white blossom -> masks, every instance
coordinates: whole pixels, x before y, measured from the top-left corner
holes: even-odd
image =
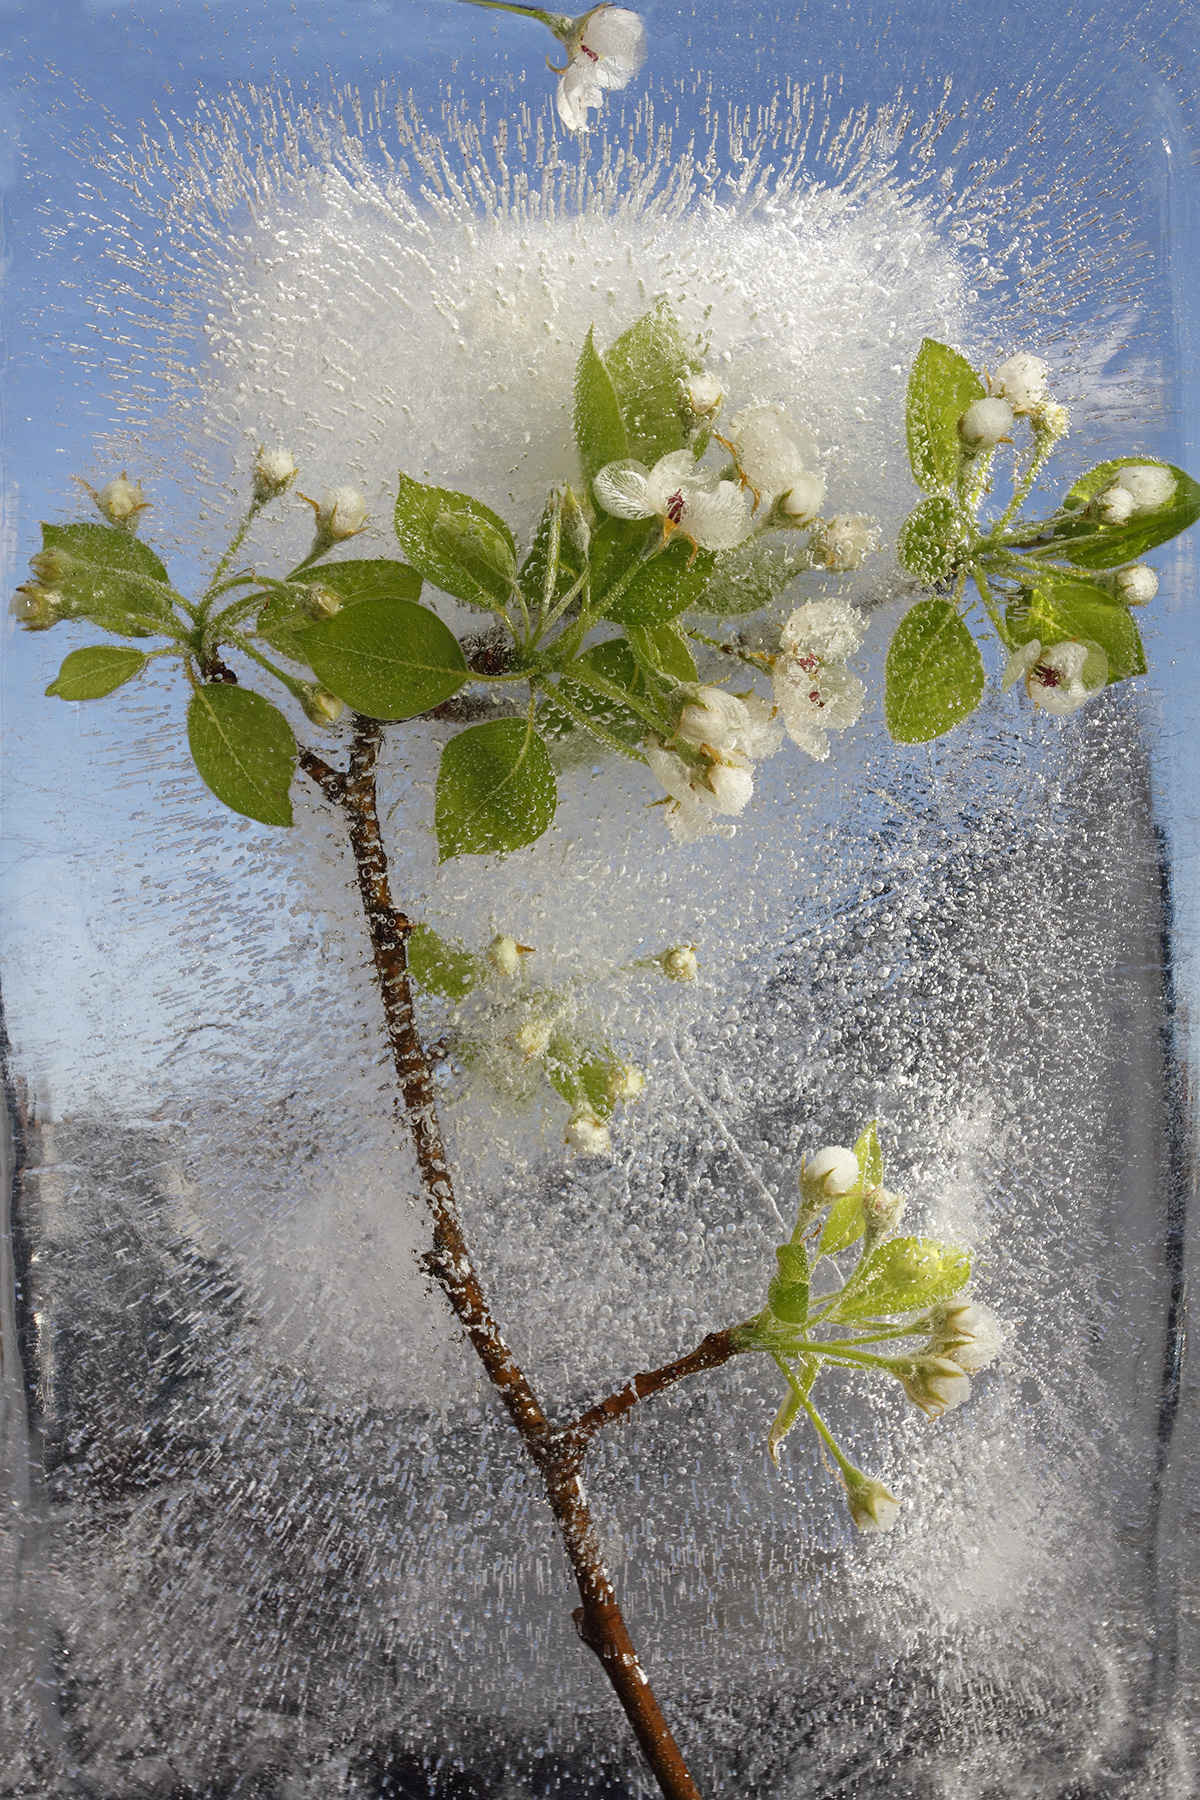
[[[713,419],[719,410],[724,398],[724,391],[717,377],[708,372],[700,372],[680,382],[682,409],[696,421],[705,422]]]
[[[589,1113],[580,1111],[572,1117],[567,1126],[564,1136],[564,1142],[576,1155],[595,1156],[607,1154],[612,1150],[608,1126]]]
[[[646,1085],[646,1078],[642,1071],[631,1063],[615,1064],[610,1070],[607,1079],[607,1090],[609,1097],[614,1103],[619,1102],[629,1104],[639,1099]]]
[[[823,474],[801,474],[787,491],[779,496],[778,503],[780,510],[789,516],[803,518],[816,516],[825,498],[826,484]]]
[[[1007,400],[999,398],[987,398],[973,401],[959,420],[959,432],[964,441],[977,449],[991,448],[1007,436],[1014,424],[1014,410]]]
[[[1144,605],[1153,600],[1158,590],[1159,583],[1156,571],[1147,565],[1136,564],[1118,571],[1115,578],[1116,591],[1120,599],[1128,606]]]
[[[947,1302],[933,1309],[924,1322],[932,1333],[925,1348],[927,1353],[953,1361],[965,1374],[977,1373],[987,1367],[995,1360],[1002,1346],[1002,1333],[999,1321],[990,1309],[970,1301]]]
[[[891,1366],[912,1402],[933,1419],[966,1402],[970,1394],[970,1380],[956,1361],[937,1355],[923,1355],[905,1364],[895,1363]]]
[[[646,35],[640,16],[628,8],[604,4],[577,19],[565,41],[569,59],[560,76],[556,97],[557,111],[562,122],[569,131],[588,131],[588,110],[602,106],[605,91],[623,89],[640,69],[646,57]]]
[[[882,1482],[865,1476],[856,1469],[848,1468],[843,1470],[848,1506],[854,1524],[863,1532],[884,1532],[891,1529],[899,1517],[900,1505]]]
[[[552,1026],[548,1021],[535,1019],[526,1022],[515,1033],[514,1042],[527,1061],[543,1056],[547,1052],[553,1035]]]
[[[1016,413],[1029,413],[1040,407],[1047,397],[1048,387],[1048,365],[1044,360],[1027,353],[1018,353],[1001,364],[989,383],[992,394],[1007,400]]]
[[[715,686],[703,685],[695,690],[695,698],[684,705],[676,731],[676,738],[698,748],[705,748],[719,755],[730,753],[757,761],[776,752],[782,743],[783,725],[774,717],[774,709],[758,695],[752,694],[743,699]]]
[[[781,634],[782,653],[775,661],[772,675],[775,701],[780,716],[792,740],[816,760],[826,760],[830,750],[828,732],[832,729],[842,730],[858,721],[866,691],[860,679],[844,667],[844,659],[859,647],[864,632],[860,616],[841,600],[812,601],[792,613]]]
[[[838,1197],[850,1191],[860,1180],[860,1166],[854,1151],[843,1146],[825,1146],[810,1159],[802,1162],[799,1180],[802,1193],[813,1200],[824,1201]]]
[[[255,498],[260,502],[264,502],[283,493],[290,487],[298,472],[298,464],[290,451],[279,449],[269,451],[264,448],[259,449],[253,473],[253,485]]]
[[[808,430],[793,420],[781,404],[744,407],[732,420],[729,427],[729,441],[742,476],[759,497],[773,497],[792,491],[807,477],[810,483],[800,498],[806,498],[814,492],[816,482],[820,487],[819,506],[824,494],[824,480],[815,474],[819,453],[816,440]],[[815,507],[798,507],[797,511],[816,511]]]
[[[516,974],[520,966],[521,955],[532,953],[529,947],[518,944],[512,937],[504,934],[496,934],[486,951],[487,960],[495,971],[506,978]]]
[[[1119,525],[1124,523],[1133,515],[1136,505],[1133,495],[1126,487],[1115,484],[1099,494],[1094,503],[1097,513],[1104,524]]]
[[[831,518],[825,525],[821,552],[825,566],[832,571],[843,572],[860,568],[867,554],[875,548],[876,534],[869,518],[859,514],[839,514]]]
[[[1116,479],[1116,485],[1129,493],[1133,497],[1135,515],[1158,510],[1168,504],[1175,492],[1175,480],[1169,469],[1160,465],[1148,464],[1131,466],[1121,469]]]
[[[1035,639],[1017,649],[1007,664],[1001,685],[1004,692],[1023,678],[1028,695],[1035,705],[1056,716],[1065,716],[1074,712],[1106,685],[1108,672],[1107,656],[1099,646],[1070,640],[1045,648]]]
[[[319,504],[309,501],[314,506],[318,535],[328,542],[344,541],[360,533],[367,520],[367,507],[363,496],[357,489],[347,486],[326,488]]]
[[[667,813],[668,828],[677,842],[686,843],[707,835],[731,836],[734,828],[723,823],[719,815],[737,815],[743,811],[753,792],[753,770],[747,759],[730,757],[725,760],[709,760],[702,766],[693,765],[654,739],[642,747],[648,765],[673,802]]]
[[[733,548],[744,539],[750,529],[746,500],[735,483],[720,480],[709,470],[701,469],[688,449],[666,455],[651,470],[635,459],[620,459],[604,466],[597,474],[592,485],[597,501],[606,512],[625,519],[661,519],[665,538],[677,530],[697,546],[719,551]]]

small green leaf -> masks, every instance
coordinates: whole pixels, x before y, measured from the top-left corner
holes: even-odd
[[[688,610],[720,618],[734,617],[761,610],[771,603],[799,573],[810,566],[808,555],[795,549],[795,539],[773,531],[769,536],[748,539],[744,544],[717,556],[711,578]]]
[[[396,535],[409,561],[422,576],[443,591],[479,608],[494,610],[508,606],[516,575],[516,547],[506,523],[487,507],[464,494],[416,482],[401,473],[395,513]]]
[[[626,625],[626,635],[630,643],[652,668],[680,683],[695,683],[698,678],[697,668],[687,643],[674,623],[668,623],[647,629]]]
[[[683,446],[683,424],[680,408],[680,381],[700,368],[700,361],[688,347],[679,324],[667,301],[659,298],[653,309],[628,328],[603,356],[621,408],[630,455],[651,466],[663,456]]]
[[[284,826],[293,824],[289,790],[296,763],[296,744],[291,729],[283,715],[261,695],[240,686],[213,683],[195,690],[188,711],[188,741],[198,772],[213,793],[233,811],[267,824]]]
[[[1014,647],[1038,639],[1045,648],[1072,638],[1099,644],[1108,659],[1108,679],[1110,684],[1148,671],[1139,630],[1128,609],[1108,591],[1084,579],[1047,569],[1020,603],[1007,608],[1006,623]]]
[[[576,369],[574,396],[574,430],[585,481],[589,484],[599,469],[609,462],[629,456],[630,452],[616,389],[608,369],[595,348],[593,328],[589,328]]]
[[[470,673],[458,641],[439,617],[425,606],[398,599],[363,600],[300,633],[308,662],[321,682],[354,709],[374,719],[397,720],[413,717],[441,703],[460,689]]]
[[[893,1240],[878,1247],[867,1260],[847,1297],[835,1308],[832,1317],[851,1319],[904,1314],[951,1297],[966,1285],[972,1271],[968,1254],[928,1238],[906,1237]]]
[[[859,1164],[861,1178],[864,1189],[881,1186],[883,1179],[883,1159],[878,1137],[877,1120],[871,1119],[854,1146],[854,1153]]]
[[[1123,457],[1099,465],[1079,478],[1064,497],[1062,508],[1079,516],[1055,525],[1056,552],[1078,567],[1111,569],[1136,559],[1190,527],[1200,516],[1200,486],[1182,469],[1149,457]],[[1084,515],[1089,503],[1114,483],[1121,469],[1134,466],[1164,469],[1174,478],[1175,490],[1166,506],[1132,518],[1122,525],[1109,525]]]
[[[961,515],[953,500],[943,496],[935,496],[920,502],[901,527],[898,542],[898,559],[905,570],[929,586],[946,579],[952,574],[961,541]]]
[[[174,622],[171,587],[167,570],[156,554],[132,533],[98,524],[82,523],[64,526],[43,525],[43,550],[33,564],[46,585],[61,592],[71,612],[121,636],[145,637]]]
[[[806,1253],[801,1246],[788,1244],[776,1248],[778,1275],[771,1281],[768,1292],[768,1306],[775,1317],[787,1324],[802,1325],[807,1322],[809,1298],[809,1267]]]
[[[140,651],[104,646],[95,646],[74,651],[67,655],[55,679],[44,692],[72,702],[104,697],[140,673],[145,667],[147,659]]]
[[[460,854],[495,854],[515,849],[537,840],[552,822],[556,806],[556,783],[545,743],[532,726],[519,719],[501,719],[474,726],[453,737],[443,751],[436,789],[435,818],[440,862]]]
[[[426,991],[454,1001],[462,1000],[470,990],[480,984],[486,976],[486,965],[482,959],[452,947],[426,924],[418,924],[407,939],[407,955],[409,971],[420,987]]]
[[[526,600],[533,606],[553,605],[569,591],[585,568],[587,559],[584,548],[586,525],[573,492],[569,488],[553,492],[545,508],[532,544],[518,576]],[[547,581],[553,567],[553,578],[547,590]]]
[[[916,603],[902,620],[891,642],[886,661],[885,716],[888,729],[894,740],[907,743],[926,742],[946,732],[974,711],[984,691],[985,676],[978,646],[953,605],[945,600],[929,600]]]
[[[772,1424],[768,1438],[768,1451],[773,1462],[778,1466],[779,1460],[778,1452],[784,1440],[803,1411],[803,1402],[793,1387],[789,1384],[786,1396]],[[797,1358],[796,1374],[799,1387],[806,1396],[810,1392],[819,1366],[818,1359],[808,1356]]]
[[[602,615],[624,625],[650,629],[670,621],[688,609],[705,588],[713,571],[716,559],[713,552],[701,549],[693,554],[690,544],[676,536],[664,549],[648,558],[638,566],[627,584],[614,599],[601,598],[597,604]]]
[[[956,350],[926,337],[915,359],[908,386],[906,416],[908,450],[913,475],[917,485],[930,494],[954,488],[963,459],[957,421],[974,400],[985,397],[985,386],[971,366]]]

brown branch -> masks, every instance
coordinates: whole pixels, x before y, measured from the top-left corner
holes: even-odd
[[[694,1350],[655,1370],[635,1374],[625,1386],[591,1407],[561,1433],[562,1437],[582,1450],[596,1432],[626,1415],[642,1400],[654,1396],[684,1379],[722,1365],[739,1352],[733,1338],[733,1327],[707,1334]]]
[[[340,777],[309,752],[300,759],[305,772],[344,807],[389,1040],[400,1089],[396,1112],[410,1129],[425,1198],[433,1221],[433,1247],[421,1260],[446,1295],[541,1476],[582,1600],[574,1616],[581,1637],[598,1658],[631,1725],[666,1800],[702,1800],[637,1656],[602,1558],[599,1538],[579,1474],[587,1442],[553,1431],[533,1387],[505,1343],[474,1269],[459,1216],[428,1063],[418,1032],[407,965],[407,941],[414,924],[393,906],[376,802],[375,768],[383,726],[360,718],[354,734],[349,771]]]

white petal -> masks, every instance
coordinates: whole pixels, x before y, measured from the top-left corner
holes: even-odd
[[[646,57],[646,34],[641,18],[633,10],[604,4],[594,12],[586,26],[576,54],[582,59],[593,63],[599,84],[612,89],[622,89],[640,69]]]
[[[706,744],[717,750],[740,748],[750,726],[750,716],[744,703],[720,688],[702,685],[697,691],[697,701],[684,707],[678,727],[678,736],[687,742],[698,746]]]
[[[560,118],[567,130],[587,132],[588,128],[588,108],[599,108],[603,103],[603,88],[592,71],[592,65],[573,60],[560,78],[556,93],[556,107]]]
[[[1041,642],[1035,639],[1019,647],[1014,651],[1005,668],[1001,683],[1001,691],[1007,691],[1019,680],[1023,679],[1035,665],[1041,653]]]
[[[762,493],[773,495],[791,487],[804,475],[811,472],[818,458],[818,446],[811,433],[792,419],[782,405],[744,407],[731,421],[729,436],[736,446],[739,465],[749,481]]]
[[[691,786],[692,769],[682,758],[651,740],[643,746],[643,752],[652,773],[672,798],[688,805],[694,805],[698,802]]]
[[[747,497],[733,482],[720,481],[712,489],[692,488],[685,490],[681,528],[701,546],[716,551],[732,549],[745,540],[751,528]]]
[[[776,713],[773,704],[757,694],[748,697],[745,703],[749,724],[741,749],[754,761],[762,760],[777,753],[781,747],[785,733],[784,723]]]
[[[688,488],[705,485],[706,477],[700,473],[691,451],[686,449],[666,455],[656,463],[647,478],[647,497],[653,512],[662,515],[667,513],[669,502]]]
[[[784,626],[781,635],[781,643],[785,652],[796,651],[815,655],[823,662],[842,661],[858,649],[865,633],[865,624],[860,614],[841,600],[809,601],[794,611]]]
[[[650,474],[645,465],[635,459],[621,459],[605,465],[594,478],[593,489],[597,502],[608,514],[627,519],[652,518],[661,509],[651,502],[649,492]]]
[[[709,795],[699,790],[701,797],[706,799],[714,811],[725,814],[741,814],[753,794],[753,774],[750,769],[718,762],[710,771],[708,782]]]

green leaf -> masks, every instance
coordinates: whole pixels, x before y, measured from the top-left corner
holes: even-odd
[[[849,1319],[904,1314],[951,1297],[966,1284],[972,1271],[968,1254],[928,1238],[906,1237],[893,1240],[877,1248],[866,1261],[848,1296],[836,1306],[831,1317]]]
[[[686,641],[675,624],[669,622],[649,629],[627,626],[626,635],[633,648],[657,671],[680,683],[695,683],[699,677],[696,665]]]
[[[516,849],[537,839],[551,824],[556,806],[556,784],[547,749],[540,735],[523,719],[501,719],[471,727],[452,738],[443,751],[436,789],[435,817],[440,862],[461,854],[495,854]]]
[[[1089,568],[1112,568],[1130,562],[1189,528],[1200,516],[1200,487],[1183,469],[1145,457],[1126,457],[1107,462],[1087,472],[1074,483],[1061,504],[1070,512],[1082,513],[1093,499],[1113,484],[1122,467],[1145,466],[1166,469],[1175,480],[1175,492],[1167,505],[1114,527],[1084,516],[1058,524],[1054,530],[1057,552],[1074,565]]]
[[[318,564],[311,571],[311,583],[331,589],[341,597],[344,607],[374,599],[395,599],[417,601],[421,594],[422,578],[418,570],[397,559],[380,557]]]
[[[881,1186],[883,1178],[883,1159],[878,1137],[877,1120],[871,1119],[854,1146],[854,1153],[859,1164],[861,1178],[864,1189]]]
[[[606,695],[597,694],[582,681],[566,674],[558,685],[570,703],[605,730],[633,746],[646,737],[647,723],[635,711],[621,705]],[[644,678],[624,638],[615,638],[591,647],[570,666],[583,674],[593,670],[607,681],[640,698],[645,694]],[[546,729],[556,737],[562,737],[577,729],[575,722],[567,713],[556,710],[552,698],[546,702]]]
[[[621,408],[629,454],[651,466],[663,456],[683,446],[683,423],[680,408],[680,381],[700,368],[700,361],[689,348],[674,314],[666,300],[660,298],[652,309],[623,333],[603,356]]]
[[[528,555],[520,570],[519,581],[526,598],[532,606],[553,605],[571,588],[586,566],[586,524],[573,493],[569,488],[552,493],[545,508]],[[547,580],[552,566],[555,574],[547,592]]]
[[[612,600],[602,596],[597,603],[601,615],[624,625],[649,629],[668,622],[688,609],[704,589],[710,579],[716,560],[713,552],[702,549],[693,554],[689,543],[677,536],[661,551],[641,563],[621,592]]]
[[[773,531],[769,536],[749,539],[744,544],[717,556],[711,578],[703,590],[692,602],[689,610],[720,618],[739,616],[761,610],[771,603],[799,573],[810,566],[807,554],[794,548],[795,540]]]
[[[409,561],[432,585],[468,603],[490,611],[507,607],[516,576],[516,547],[505,521],[485,506],[467,495],[419,483],[401,473],[395,513],[396,535]]]
[[[612,1091],[612,1079],[615,1063],[611,1050],[606,1047],[580,1046],[560,1032],[552,1039],[544,1065],[547,1078],[558,1093],[572,1108],[584,1100],[597,1119],[608,1120],[616,1107]]]
[[[962,535],[961,515],[954,501],[945,496],[935,496],[922,501],[907,518],[901,528],[898,541],[898,559],[905,570],[926,584],[933,585],[952,574]]]
[[[486,976],[486,965],[482,959],[452,947],[426,924],[418,924],[410,934],[407,941],[408,968],[412,976],[424,990],[454,1001],[462,1000],[470,990],[480,984]]]
[[[201,777],[214,794],[233,811],[267,824],[283,826],[293,824],[289,790],[296,763],[296,747],[293,733],[284,716],[261,695],[240,686],[214,683],[195,690],[188,711],[188,734],[190,750]]]
[[[354,709],[376,719],[396,720],[414,717],[447,699],[463,686],[470,672],[459,643],[441,619],[427,607],[400,599],[364,600],[307,629],[302,635],[304,652],[319,681]]]
[[[907,396],[906,419],[908,450],[913,475],[917,485],[930,494],[954,488],[963,459],[957,421],[973,401],[986,396],[985,386],[971,366],[958,352],[928,337],[922,343],[911,372]]]
[[[574,430],[585,481],[589,484],[599,469],[609,462],[629,456],[630,452],[617,392],[608,369],[595,348],[593,327],[589,329],[577,364],[574,393]]]
[[[140,673],[146,665],[147,658],[140,651],[104,646],[95,646],[74,651],[67,655],[55,679],[44,692],[72,702],[104,697]]]
[[[809,1298],[809,1267],[806,1253],[801,1246],[789,1244],[777,1247],[778,1275],[771,1281],[768,1292],[768,1306],[775,1317],[787,1324],[802,1325],[807,1322]]]
[[[907,743],[926,742],[946,732],[974,711],[982,695],[985,678],[979,647],[952,604],[944,600],[929,600],[916,603],[902,620],[891,642],[886,661],[885,716],[888,729],[894,740]]]
[[[82,523],[64,526],[42,524],[43,551],[33,562],[41,580],[62,594],[70,610],[119,635],[145,637],[174,622],[171,587],[167,569],[155,553],[132,533],[98,524]]]
[[[1047,569],[1033,588],[1007,610],[1006,623],[1014,647],[1038,639],[1045,648],[1072,638],[1099,644],[1108,659],[1108,682],[1113,683],[1148,671],[1139,630],[1128,609],[1107,590],[1078,577]]]

